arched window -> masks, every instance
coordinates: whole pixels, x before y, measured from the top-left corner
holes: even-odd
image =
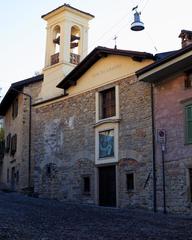
[[[53,52],[58,53],[60,50],[60,26],[57,25],[57,27],[56,25],[53,31],[53,37],[54,49],[55,51]]]
[[[79,27],[75,26],[72,26],[71,31],[71,39],[70,44],[71,54],[71,58],[70,62],[74,64],[78,64],[80,60],[80,56],[79,53],[80,55],[79,47],[80,49],[79,43],[80,45],[80,31]]]
[[[53,55],[51,55],[51,65],[55,64],[59,62],[60,44],[60,25],[59,27],[58,25],[54,27],[53,32]]]

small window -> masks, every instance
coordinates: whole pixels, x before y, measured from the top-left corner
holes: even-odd
[[[0,140],[0,160],[4,158],[5,148],[5,141],[4,140]]]
[[[9,152],[11,144],[11,135],[10,132],[7,136],[6,141],[6,149],[5,149],[7,153]]]
[[[134,174],[133,173],[130,173],[126,174],[126,181],[127,191],[133,191],[134,189]]]
[[[192,87],[192,73],[190,72],[185,74],[187,75],[186,76],[184,81],[185,87],[185,89],[188,89]]]
[[[18,98],[17,98],[13,101],[12,106],[12,118],[15,119],[17,117],[18,113]]]
[[[115,87],[108,89],[100,92],[100,119],[103,119],[112,117],[116,115],[116,109],[115,92]]]
[[[9,183],[9,178],[10,180],[9,173],[9,167],[7,170],[7,183]]]
[[[88,176],[84,177],[83,178],[83,193],[86,194],[90,194],[90,177]]]
[[[192,168],[190,168],[189,171],[189,179],[190,193],[190,200],[192,203]]]
[[[18,135],[14,134],[11,139],[11,150],[10,154],[13,155],[15,154],[17,147],[17,136]]]
[[[192,104],[185,107],[185,131],[186,143],[192,143]]]
[[[19,170],[17,170],[16,175],[16,182],[18,185],[19,181]]]
[[[108,130],[99,132],[99,158],[114,157],[114,129],[110,129],[112,130]]]
[[[48,164],[46,167],[46,174],[48,177],[52,177],[51,176],[52,170],[51,172],[52,168],[51,170],[51,164]]]

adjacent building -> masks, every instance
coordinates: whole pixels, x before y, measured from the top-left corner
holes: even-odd
[[[138,71],[137,75],[140,81],[147,82],[152,85],[153,92],[152,94],[153,104],[154,140],[155,144],[156,178],[157,180],[156,185],[157,207],[159,209],[165,209],[174,212],[185,212],[192,213],[192,130],[192,68],[191,64],[192,58],[192,31],[182,30],[179,36],[182,41],[182,48],[162,60],[150,65],[143,69]]]
[[[3,99],[0,105],[0,115],[4,117],[4,156],[0,162],[0,184],[1,188],[6,189],[21,191],[29,190],[33,185],[33,180],[32,175],[34,166],[33,161],[31,158],[31,139],[33,128],[32,130],[33,125],[31,119],[33,122],[33,114],[30,99],[33,99],[37,97],[40,90],[43,79],[43,75],[39,75],[34,77],[17,82],[12,84]],[[29,116],[32,115],[32,118]]]

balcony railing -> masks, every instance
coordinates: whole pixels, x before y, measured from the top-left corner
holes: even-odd
[[[80,60],[80,55],[72,53],[70,53],[70,63],[77,65],[79,64]]]
[[[59,53],[57,53],[51,56],[51,65],[53,65],[59,63]]]

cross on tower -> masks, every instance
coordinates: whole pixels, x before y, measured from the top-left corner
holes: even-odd
[[[115,35],[116,36],[112,39],[116,42],[115,43],[114,49],[117,49],[117,38],[119,38]]]

